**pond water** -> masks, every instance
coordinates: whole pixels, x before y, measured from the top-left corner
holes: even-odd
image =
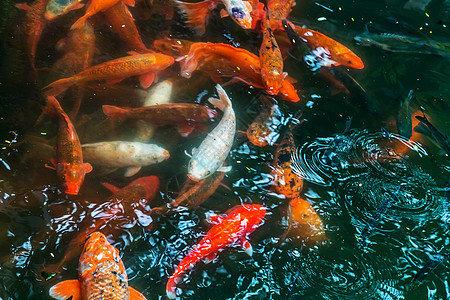
[[[402,103],[412,89],[411,113],[422,116],[421,107],[430,121],[443,134],[450,135],[450,47],[450,2],[446,0],[419,1],[415,0],[349,1],[320,0],[297,2],[288,20],[319,31],[347,46],[364,60],[365,68],[359,70],[338,66],[356,80],[369,96],[364,98],[333,92],[333,84],[309,70],[295,55],[285,55],[284,69],[293,78],[301,100],[295,104],[276,97],[280,111],[276,132],[277,144],[291,128],[296,147],[293,159],[297,176],[303,177],[302,198],[310,203],[323,223],[326,241],[313,244],[297,238],[281,239],[287,227],[286,213],[289,200],[275,193],[271,185],[271,168],[278,144],[258,148],[238,133],[226,162],[232,167],[215,193],[196,209],[178,209],[176,213],[147,219],[125,209],[100,229],[120,252],[128,274],[129,284],[149,299],[166,299],[165,287],[168,279],[183,258],[211,227],[203,221],[209,213],[223,214],[237,205],[246,203],[263,204],[268,210],[263,223],[248,237],[254,251],[251,258],[240,247],[226,247],[211,264],[197,263],[178,285],[182,299],[450,299],[449,261],[445,260],[449,243],[448,211],[450,166],[448,153],[431,137],[415,133],[410,141],[397,133],[396,120]],[[123,168],[108,174],[96,172],[87,174],[79,195],[64,195],[54,171],[45,167],[54,155],[58,122],[47,116],[37,123],[44,100],[40,89],[56,79],[49,69],[61,55],[55,48],[57,41],[67,36],[71,25],[84,11],[74,11],[49,23],[43,33],[36,52],[37,78],[31,68],[25,45],[25,12],[15,8],[15,1],[5,0],[0,8],[1,23],[0,60],[0,299],[50,299],[49,288],[58,282],[77,278],[78,259],[81,249],[72,244],[78,233],[92,227],[98,211],[111,203],[111,193],[100,184],[106,182],[122,188],[141,176],[157,175],[161,183],[160,190],[149,206],[160,206],[174,199],[187,179],[188,153],[206,137],[205,131],[181,138],[175,127],[158,127],[152,141],[170,151],[170,159],[142,169],[136,176],[126,178]],[[131,10],[144,43],[150,47],[153,41],[168,36],[195,41],[231,43],[258,55],[262,35],[254,31],[246,31],[228,18],[220,18],[220,7],[212,12],[204,36],[195,35],[187,28],[178,10],[166,21],[167,2],[154,0],[152,4],[140,2]],[[132,139],[137,135],[136,122],[124,122],[118,125],[108,121],[101,110],[103,104],[139,107],[146,94],[134,77],[117,84],[96,83],[86,86],[80,110],[73,121],[82,143]],[[178,75],[179,68],[176,62],[169,71],[161,73],[159,80],[169,79],[174,83],[173,102],[207,104],[207,98],[216,95],[214,82],[200,73],[187,80]],[[263,108],[260,101],[262,90],[236,83],[224,87],[233,104],[238,130],[244,131]],[[96,41],[93,65],[127,55],[128,48],[107,26],[103,16],[93,18]],[[395,39],[388,39],[384,50],[353,39],[367,31],[414,37],[401,53]],[[442,261],[429,276],[413,280],[430,259]],[[71,112],[75,96],[69,92],[61,102],[64,109]],[[74,253],[56,272],[52,272],[68,252]],[[424,44],[429,39],[438,51],[430,54]],[[303,122],[293,129],[290,125],[301,112]],[[360,235],[368,223],[370,227],[364,239]],[[376,107],[375,113],[366,107]]]

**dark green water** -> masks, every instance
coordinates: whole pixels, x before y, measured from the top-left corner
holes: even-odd
[[[360,103],[343,94],[332,95],[330,84],[291,58],[285,60],[285,70],[296,79],[302,102],[295,104],[279,101],[285,120],[302,110],[305,121],[295,132],[304,181],[303,195],[312,205],[324,223],[328,243],[311,247],[286,242],[279,245],[279,239],[285,228],[284,217],[287,201],[270,192],[270,167],[276,147],[257,148],[238,136],[227,161],[233,168],[223,181],[232,191],[221,188],[194,212],[188,210],[156,220],[151,230],[138,225],[134,216],[123,216],[120,224],[133,224],[116,231],[110,238],[121,253],[129,278],[129,284],[151,299],[165,299],[165,285],[174,268],[209,228],[204,221],[206,212],[223,213],[242,202],[264,204],[269,212],[263,224],[249,238],[255,251],[252,259],[235,247],[226,248],[211,264],[198,263],[181,284],[181,299],[285,299],[289,293],[292,299],[450,299],[449,261],[445,261],[418,286],[411,286],[413,277],[432,256],[449,252],[448,199],[445,194],[450,174],[449,158],[431,139],[424,137],[411,148],[401,153],[396,152],[405,140],[396,134],[395,120],[401,100],[413,89],[412,113],[422,105],[432,123],[445,134],[450,135],[450,75],[448,58],[417,53],[396,53],[357,45],[353,39],[369,23],[398,33],[398,27],[386,21],[389,16],[406,22],[438,42],[449,43],[450,5],[447,0],[432,0],[424,12],[404,9],[405,1],[328,1],[298,1],[289,19],[312,27],[348,46],[364,60],[365,69],[348,71],[377,103],[380,116],[367,112]],[[106,181],[121,187],[130,182],[120,170],[105,177],[88,175],[79,196],[66,196],[59,190],[55,173],[44,166],[52,155],[47,147],[29,142],[29,136],[40,136],[54,145],[57,125],[51,118],[34,127],[41,110],[40,89],[45,85],[33,79],[24,47],[24,37],[20,30],[25,14],[13,7],[13,1],[3,1],[1,6],[0,85],[0,299],[49,299],[48,289],[59,281],[77,278],[78,257],[69,262],[64,270],[48,281],[41,276],[42,269],[61,260],[72,238],[86,223],[90,215],[111,194],[99,184]],[[220,20],[216,10],[203,37],[193,37],[175,15],[173,22],[162,22],[162,15],[154,14],[150,20],[135,18],[147,46],[170,29],[173,36],[197,41],[228,42],[222,34],[229,34],[247,50],[257,53],[260,41],[259,35],[245,32],[230,20]],[[171,159],[161,164],[145,168],[135,177],[157,175],[161,181],[161,193],[153,203],[161,204],[175,197],[186,177],[188,159],[183,152],[199,145],[204,136],[181,139],[174,129],[164,128],[157,132],[155,141],[171,151]],[[126,91],[106,95],[92,91],[87,93],[79,117],[90,115],[90,121],[79,127],[80,140],[84,143],[104,140],[131,139],[135,129],[131,123],[112,132],[106,127],[96,126],[104,119],[100,104],[137,105],[137,80],[127,80],[120,84]],[[239,130],[244,130],[262,108],[258,100],[261,92],[241,84],[224,87],[233,102]],[[38,47],[37,67],[50,67],[58,57],[53,45],[66,35],[77,12],[49,24]],[[97,48],[95,63],[126,55],[126,49],[118,38],[100,20],[96,28]],[[178,102],[204,102],[215,93],[212,80],[199,85],[192,81],[178,81],[174,98]],[[374,210],[403,183],[404,185],[363,246],[355,237],[369,221]],[[325,162],[320,158],[331,149],[336,156],[335,164]],[[350,133],[341,135],[348,117],[353,117]],[[381,126],[393,134],[389,138],[382,134]],[[47,82],[46,73],[42,71],[42,81]]]

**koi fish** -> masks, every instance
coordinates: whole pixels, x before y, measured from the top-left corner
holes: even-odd
[[[149,53],[147,54],[137,54],[124,57],[109,61],[89,68],[71,77],[58,80],[44,87],[44,93],[48,96],[58,95],[73,85],[95,80],[106,80],[110,83],[117,83],[128,77],[140,75],[140,83],[145,88],[149,87],[155,79],[155,73],[163,70],[175,63],[172,57],[163,54],[153,53]]]
[[[413,95],[413,90],[410,90],[407,97],[401,102],[400,107],[397,118],[397,129],[399,134],[409,139],[412,135],[412,119],[410,107],[410,103]]]
[[[288,223],[289,225],[283,237],[291,237],[295,240],[302,241],[309,245],[312,245],[326,240],[323,223],[318,215],[311,205],[306,201],[300,198],[295,198],[289,201],[287,216],[288,214]],[[284,238],[280,239],[284,241]]]
[[[287,18],[292,10],[292,8],[295,4],[295,0],[271,0],[267,2],[267,7],[270,13],[270,27],[273,31],[278,30],[282,27],[282,20]]]
[[[303,178],[299,175],[299,172],[294,172],[292,165],[293,156],[295,155],[296,149],[292,131],[299,123],[290,127],[288,134],[283,138],[276,151],[272,167],[271,175],[274,188],[277,193],[283,195],[287,198],[299,198],[303,187]]]
[[[364,64],[360,58],[348,48],[325,35],[319,32],[303,27],[290,24],[295,28],[294,30],[302,40],[305,43],[312,49],[313,54],[321,58],[322,61],[328,61],[330,62],[324,66],[339,65],[343,65],[351,68],[360,69],[364,69]]]
[[[33,70],[36,71],[35,62],[35,58],[37,46],[41,36],[44,29],[48,23],[44,16],[45,12],[45,8],[47,4],[47,0],[35,0],[31,6],[24,4],[16,4],[15,6],[26,11],[25,24],[24,28],[26,32],[26,45],[29,57],[31,64]]]
[[[269,108],[264,108],[262,112],[257,116],[247,129],[246,134],[249,141],[254,145],[258,147],[264,147],[268,145],[273,145],[279,136],[278,127],[281,123],[280,118],[283,116],[277,104],[272,104]]]
[[[431,138],[445,151],[447,155],[450,155],[450,142],[447,136],[446,136],[441,132],[428,120],[423,111],[422,112],[423,116],[415,116],[416,119],[420,121],[419,125],[417,125],[414,129],[414,131],[421,133]]]
[[[119,251],[107,241],[106,237],[101,232],[93,232],[88,237],[79,261],[79,280],[67,280],[54,285],[49,292],[51,297],[62,300],[70,298],[74,299],[128,299],[133,300],[146,299],[143,295],[128,285],[128,281],[125,267],[120,257]]]
[[[92,166],[88,163],[83,163],[82,149],[75,128],[67,115],[63,110],[55,97],[47,97],[47,106],[44,108],[44,112],[49,115],[56,117],[58,120],[59,125],[56,150],[56,161],[52,161],[54,165],[57,175],[65,193],[72,195],[77,195],[84,180],[85,174],[90,172],[92,170]]]
[[[57,264],[51,265],[47,265],[44,269],[46,273],[54,273],[58,272],[70,261],[79,255],[81,251],[87,235],[94,231],[102,231],[116,236],[120,230],[124,228],[129,229],[139,222],[141,226],[148,227],[152,225],[153,221],[149,212],[149,204],[155,197],[159,190],[160,184],[159,178],[155,176],[140,177],[123,188],[119,188],[107,183],[102,185],[114,194],[107,199],[103,200],[101,204],[90,208],[89,214],[90,218],[82,224],[88,224],[83,227],[75,237],[71,239],[63,257]],[[51,213],[52,221],[65,220],[67,223],[67,219]],[[50,228],[59,228],[64,226],[57,223],[51,223]],[[40,237],[36,239],[40,243],[44,238]]]
[[[85,6],[84,5],[81,1],[81,0],[49,0],[46,6],[45,17],[48,21],[51,21],[63,15],[64,15],[73,10],[76,10],[81,8]]]
[[[187,24],[191,25],[198,34],[205,34],[205,26],[207,22],[207,18],[210,13],[218,4],[222,3],[226,6],[227,14],[239,25],[245,29],[250,29],[252,25],[252,15],[251,17],[252,5],[248,1],[242,0],[206,0],[196,3],[188,3],[180,1],[174,1],[180,9],[188,18]]]
[[[245,251],[251,256],[253,251],[251,245],[245,237],[255,230],[262,221],[266,213],[266,209],[260,205],[251,205],[245,204],[234,209],[224,218],[216,216],[216,224],[206,234],[201,240],[187,255],[178,266],[173,274],[169,279],[166,286],[166,293],[169,299],[176,299],[176,286],[179,281],[180,276],[200,260],[205,259],[211,262],[216,256],[219,251],[234,243],[239,242]]]
[[[189,53],[184,57],[180,59],[181,71],[181,76],[189,79],[195,70],[201,70],[208,73],[215,82],[221,82],[220,77],[234,77],[228,84],[239,81],[243,82],[251,86],[264,89],[264,84],[261,75],[261,65],[259,57],[244,49],[234,47],[230,45],[221,43],[196,43],[191,46]],[[286,100],[297,103],[300,99],[294,87],[289,81],[291,78],[287,77],[283,82],[281,87],[279,93]]]
[[[157,126],[173,125],[177,126],[180,134],[185,137],[189,135],[192,131],[202,123],[210,122],[217,117],[217,112],[210,108],[202,105],[187,103],[175,103],[171,104],[163,104],[137,108],[123,108],[107,105],[103,105],[103,111],[108,117],[119,120],[132,119],[145,120],[152,125]]]
[[[271,95],[276,95],[278,94],[283,82],[287,76],[287,72],[283,72],[283,59],[282,55],[272,31],[272,28],[270,27],[269,10],[267,7],[266,12],[266,17],[263,21],[263,40],[260,49],[259,53],[261,69],[261,76],[265,87],[267,92]]]
[[[189,163],[188,177],[192,180],[197,182],[213,174],[218,170],[226,172],[232,169],[229,167],[222,167],[222,166],[230,151],[232,146],[236,129],[236,123],[235,116],[231,101],[225,91],[220,85],[216,85],[217,92],[219,96],[220,100],[215,98],[208,98],[209,102],[223,111],[223,117],[219,123],[207,136],[202,142],[198,149],[195,149]]]
[[[204,179],[197,182],[188,179],[188,180],[180,191],[176,199],[166,205],[160,207],[152,208],[151,213],[163,214],[170,210],[169,209],[177,207],[181,205],[187,207],[191,209],[195,209],[208,199],[212,195],[213,195],[221,183],[224,177],[225,173],[223,172],[216,172],[208,177]]]
[[[80,18],[71,26],[71,30],[75,29],[76,28],[82,27],[89,17],[90,17],[96,14],[101,11],[105,11],[114,6],[117,2],[122,1],[126,4],[130,6],[134,6],[136,1],[132,0],[91,0],[87,6],[85,14]]]
[[[119,1],[113,6],[104,12],[105,17],[107,22],[112,28],[119,36],[128,46],[130,50],[135,51],[139,53],[145,53],[154,52],[146,48],[143,42],[135,25],[133,17],[130,12],[126,5],[121,1]]]
[[[148,144],[136,142],[115,141],[113,142],[105,142],[86,144],[82,145],[84,159],[94,165],[100,166],[113,169],[123,167],[127,167],[127,170],[125,174],[126,177],[130,177],[136,174],[144,166],[156,164],[168,159],[170,155],[168,151],[154,144]]]

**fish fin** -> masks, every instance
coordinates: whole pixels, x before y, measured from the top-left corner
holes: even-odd
[[[135,0],[121,0],[127,5],[133,7],[135,6]]]
[[[72,6],[72,10],[75,10],[83,8],[85,5],[86,4],[78,2]]]
[[[29,5],[22,3],[17,3],[19,4],[15,4],[14,6],[19,9],[27,11],[31,8]]]
[[[213,1],[209,0],[199,2],[195,3],[187,3],[180,1],[174,1],[178,6],[182,13],[186,15],[187,19],[186,23],[190,25],[195,30],[197,34],[201,34],[201,35],[205,33],[205,27],[207,20],[208,15],[212,9],[214,9],[217,4]]]
[[[144,296],[139,292],[133,288],[129,286],[129,299],[132,300],[146,300],[146,297]]]
[[[123,114],[126,111],[123,109],[115,106],[107,105],[103,105],[102,108],[103,111],[106,116],[116,118],[121,119]]]
[[[222,183],[220,183],[219,186],[221,186],[226,189],[230,191],[231,191],[231,188],[226,185]]]
[[[207,222],[212,225],[216,225],[220,223],[224,218],[221,216],[217,214],[213,213],[207,213],[209,212],[205,213],[206,222]]]
[[[213,261],[217,256],[217,252],[215,252],[210,254],[204,258],[204,263],[208,264],[209,263]]]
[[[131,167],[127,168],[124,174],[125,177],[131,177],[138,173],[141,169],[141,167],[139,166],[133,166],[135,167]]]
[[[44,113],[50,116],[55,117],[57,116],[58,112],[58,111],[62,111],[62,109],[58,101],[55,97],[51,96],[49,96],[48,98],[47,96],[47,101],[46,106],[42,109]]]
[[[58,300],[65,300],[70,298],[70,296],[72,300],[81,300],[81,288],[79,280],[67,280],[62,282],[61,282],[51,287],[49,292],[50,296]]]
[[[217,83],[217,87],[220,87],[221,91],[219,93],[219,89],[217,89],[220,99],[215,98],[211,97],[208,100],[210,103],[218,108],[222,111],[224,112],[225,110],[231,103],[228,97],[222,87],[218,84]],[[228,100],[223,100],[226,99]],[[222,92],[223,90],[223,94]]]
[[[250,243],[246,238],[242,237],[239,241],[241,246],[247,254],[251,257],[252,257],[253,251],[253,249]]]
[[[236,133],[246,136],[247,134],[247,132],[245,131],[237,130]]]
[[[413,130],[418,133],[419,133],[428,137],[431,137],[432,135],[431,131],[428,128],[424,123],[420,122],[417,126],[415,126]]]
[[[63,51],[65,47],[67,42],[66,38],[63,38],[59,40],[55,45],[56,50],[61,51]]]
[[[91,172],[93,169],[92,165],[89,163],[85,163],[83,164],[84,166],[85,172],[86,174]]]
[[[115,79],[111,79],[106,81],[108,85],[109,83],[110,85],[119,83],[125,78],[113,78]]]
[[[90,16],[86,15],[85,15],[81,17],[71,26],[70,30],[71,29],[72,30],[78,29],[82,29],[85,25],[88,17]]]
[[[248,1],[246,1],[244,0],[243,3],[245,7],[245,10],[250,13],[253,9],[252,4]]]
[[[57,169],[53,166],[46,164],[44,166],[49,169],[57,171],[55,170]]]
[[[104,187],[111,191],[113,194],[117,194],[120,190],[120,189],[111,184],[107,183],[101,183]]]
[[[155,78],[155,74],[154,72],[150,72],[145,74],[144,74],[139,77],[139,79],[141,86],[142,87],[146,89],[154,82]]]
[[[130,51],[126,53],[129,54],[130,56],[134,56],[139,55],[141,54],[135,51]]]
[[[217,171],[224,172],[230,172],[232,170],[232,166],[222,166],[218,168]]]
[[[190,154],[185,150],[184,152],[186,156],[190,157],[191,159],[192,157],[192,155]]]
[[[191,151],[192,155],[195,154],[195,153],[197,149],[196,147],[193,147]]]
[[[70,87],[73,83],[72,78],[65,78],[56,81],[48,85],[42,89],[45,96],[56,96],[63,92]]]
[[[224,9],[221,9],[220,13],[220,17],[222,18],[229,17],[229,16],[228,12]]]
[[[194,131],[195,127],[195,125],[191,125],[187,124],[186,125],[182,125],[178,126],[178,130],[179,134],[183,137],[187,137]]]
[[[173,277],[173,274],[169,279],[166,285],[166,294],[168,299],[177,299],[176,292],[176,285],[178,281],[178,277]]]

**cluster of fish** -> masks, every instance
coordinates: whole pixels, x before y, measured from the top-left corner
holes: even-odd
[[[236,120],[232,102],[222,86],[240,82],[265,92],[262,98],[264,108],[244,133],[255,147],[274,146],[280,136],[278,129],[281,115],[276,99],[292,102],[301,101],[295,86],[296,80],[284,72],[283,60],[287,49],[295,49],[301,52],[301,58],[307,67],[320,73],[349,90],[354,90],[355,83],[338,65],[359,69],[365,68],[362,60],[348,48],[319,32],[294,24],[287,20],[295,1],[291,0],[269,0],[264,3],[254,0],[206,0],[195,3],[178,1],[159,3],[167,16],[172,15],[175,7],[187,18],[186,23],[199,37],[204,33],[213,10],[219,5],[226,7],[220,13],[222,18],[229,17],[239,25],[241,30],[250,30],[259,34],[261,41],[259,53],[255,54],[237,45],[166,38],[153,41],[152,47],[146,47],[128,7],[136,5],[134,0],[91,0],[86,4],[79,0],[35,0],[31,7],[21,3],[15,6],[27,10],[25,19],[26,47],[33,71],[38,77],[43,71],[34,64],[40,37],[48,24],[61,17],[73,23],[66,37],[55,46],[64,53],[53,65],[50,72],[57,79],[41,89],[46,102],[43,113],[57,119],[56,157],[51,161],[63,193],[76,197],[82,189],[86,174],[94,170],[106,175],[120,168],[126,168],[125,177],[136,176],[142,167],[160,163],[170,158],[171,153],[159,145],[149,143],[157,127],[175,126],[182,137],[204,133],[218,118],[217,109],[194,103],[171,103],[172,86],[181,79],[170,79],[168,74],[179,64],[180,70],[175,76],[187,79],[201,73],[207,74],[216,84],[218,98],[209,97],[208,102],[222,112],[222,117],[190,156],[186,183],[175,200],[160,207],[148,208],[148,204],[158,192],[160,183],[158,176],[149,176],[136,179],[122,189],[105,184],[114,194],[110,199],[114,206],[102,209],[107,216],[80,233],[73,243],[79,245],[86,241],[79,263],[79,280],[69,280],[57,284],[50,289],[50,295],[57,299],[98,299],[102,298],[127,299],[146,299],[143,295],[128,286],[125,269],[117,251],[100,231],[108,221],[131,207],[138,216],[141,224],[151,225],[153,216],[160,217],[182,205],[194,210],[215,192],[225,175],[233,166],[224,164],[233,146],[236,130]],[[104,89],[113,89],[116,83],[137,75],[143,89],[151,88],[141,107],[122,107],[103,105],[102,109],[107,118],[117,124],[129,120],[136,120],[135,141],[101,141],[81,145],[74,123],[86,90],[91,83],[106,82]],[[301,114],[297,114],[296,123],[291,125],[276,149],[271,174],[273,191],[288,200],[288,228],[281,241],[288,237],[315,244],[326,240],[322,221],[311,205],[301,197],[303,178],[292,169],[292,158],[296,150],[293,134],[295,128],[301,121]],[[176,299],[181,276],[201,260],[212,261],[219,251],[230,245],[239,245],[251,256],[252,248],[246,237],[263,222],[267,209],[259,204],[244,204],[230,210],[225,216],[214,215],[209,219],[213,226],[179,264],[167,283],[166,292],[169,299]],[[96,36],[94,28],[102,17],[129,49],[128,55],[94,65]],[[64,108],[70,99],[73,103],[73,109],[68,115],[58,102],[64,100]],[[74,258],[72,253],[64,256],[64,262]],[[73,17],[84,10],[84,14],[74,22]],[[158,83],[159,78],[167,79]]]

